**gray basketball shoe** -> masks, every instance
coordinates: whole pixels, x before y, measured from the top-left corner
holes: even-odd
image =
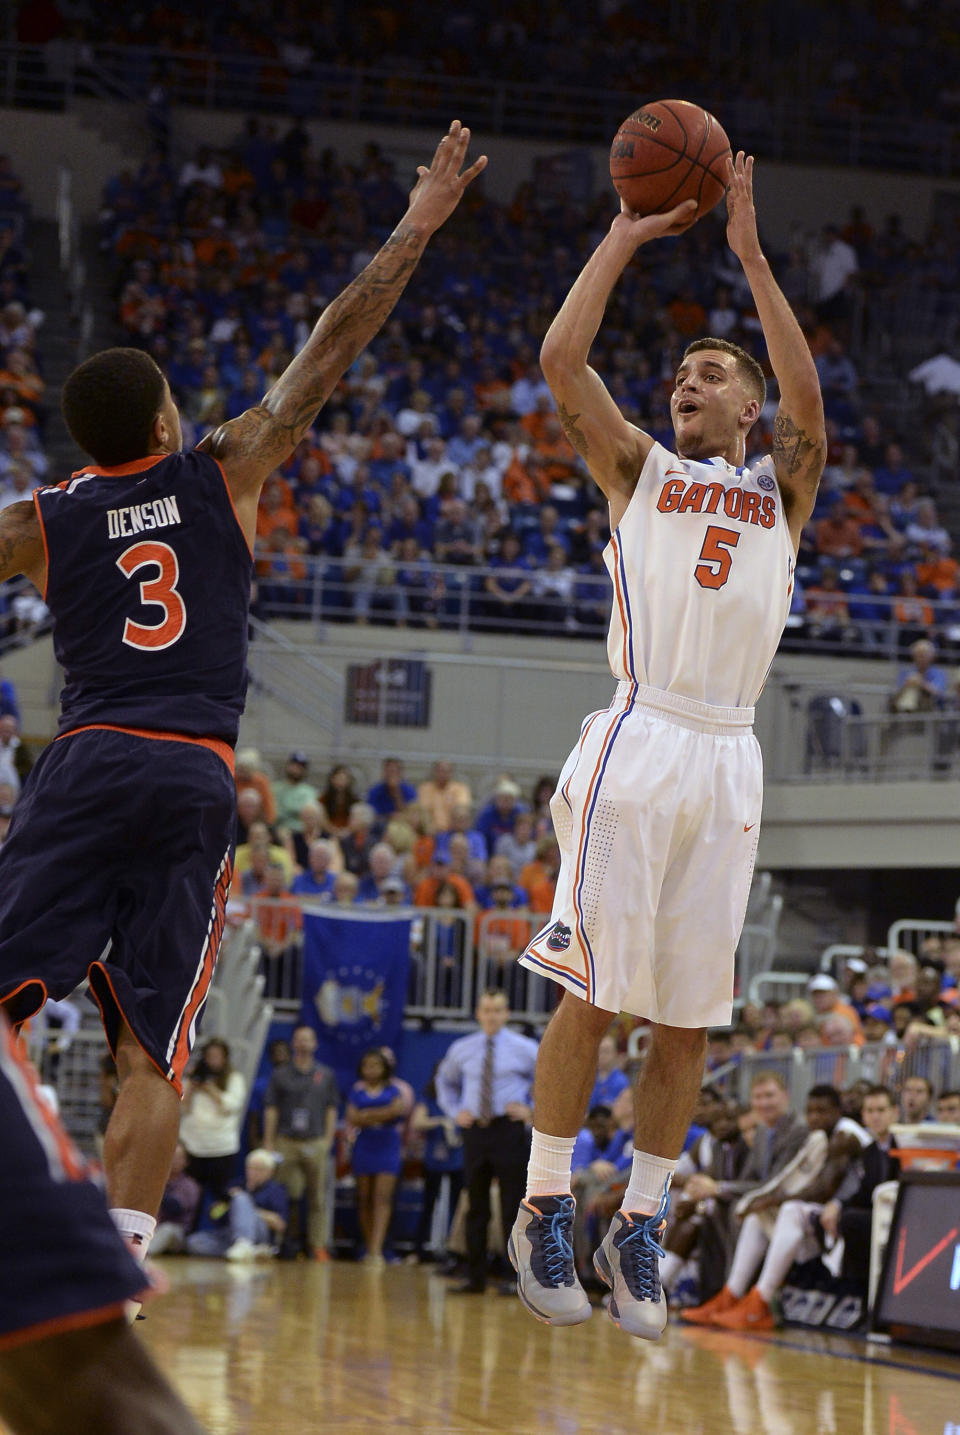
[[[586,1321],[592,1315],[591,1307],[575,1271],[572,1242],[573,1226],[576,1204],[573,1195],[528,1197],[522,1201],[508,1243],[509,1258],[517,1274],[517,1290],[523,1304],[539,1320],[551,1326],[574,1325]]]
[[[593,1264],[598,1276],[612,1291],[607,1311],[616,1326],[641,1339],[657,1340],[666,1327],[668,1310],[660,1279],[660,1258],[664,1253],[658,1239],[664,1228],[669,1205],[669,1194],[665,1193],[656,1212],[652,1216],[618,1211],[614,1216],[607,1234],[594,1256]]]

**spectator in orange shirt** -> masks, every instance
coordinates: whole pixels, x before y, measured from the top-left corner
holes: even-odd
[[[703,333],[707,325],[707,315],[704,306],[700,303],[692,289],[688,287],[668,304],[667,309],[672,324],[683,339],[692,339]]]
[[[876,500],[877,494],[873,474],[867,469],[859,469],[852,485],[844,494],[844,505],[849,516],[853,517],[859,524],[875,522],[876,513]]]
[[[535,448],[529,448],[522,458],[517,450],[503,474],[501,492],[510,504],[537,504],[549,496],[549,484],[543,460]]]
[[[915,566],[918,582],[921,588],[934,590],[939,598],[956,593],[960,579],[960,566],[955,558],[929,543],[923,543],[921,547],[921,557]]]
[[[537,396],[534,410],[524,415],[520,421],[521,426],[536,444],[545,437],[547,424],[550,418],[555,417],[555,411],[552,397],[548,394],[541,394]]]
[[[481,960],[486,959],[494,969],[507,969],[531,939],[533,929],[529,915],[522,915],[512,905],[514,898],[514,884],[506,879],[493,882],[490,891],[491,906],[478,914],[476,932],[478,954]],[[496,977],[491,970],[480,984],[496,984]]]
[[[566,484],[581,481],[576,454],[563,433],[561,422],[556,415],[550,414],[543,425],[543,437],[535,441],[535,449],[543,465],[543,476],[551,487],[555,484]]]
[[[925,631],[935,623],[934,609],[926,599],[919,596],[916,574],[910,569],[903,569],[899,579],[899,593],[893,605],[894,620],[902,627]]]
[[[417,801],[424,811],[433,831],[442,832],[448,831],[452,825],[452,814],[455,807],[471,805],[471,794],[469,786],[462,781],[454,779],[451,763],[439,760],[433,764],[430,779],[420,784],[417,793]]]
[[[298,534],[298,519],[292,493],[287,483],[277,475],[273,475],[267,480],[262,493],[257,515],[257,537],[268,540],[277,528],[284,528],[292,538]]]
[[[838,496],[833,502],[829,514],[817,522],[815,530],[817,551],[824,556],[834,559],[857,557],[861,554],[863,545],[859,522],[852,516],[846,512],[842,497]]]
[[[414,893],[414,905],[420,907],[434,907],[441,888],[447,883],[456,891],[461,907],[468,909],[475,909],[476,901],[473,888],[464,876],[451,870],[450,862],[435,854],[430,873],[418,883]]]
[[[837,570],[824,566],[819,582],[806,590],[806,615],[809,632],[812,637],[838,638],[850,630],[850,618],[847,595],[840,585]]]
[[[251,913],[257,926],[256,940],[261,950],[261,968],[265,981],[264,997],[288,995],[285,968],[302,942],[302,913],[298,902],[287,889],[283,865],[272,862],[267,866],[265,885],[261,893],[251,900]]]
[[[825,973],[817,973],[807,985],[807,994],[814,1008],[818,1021],[821,1025],[828,1016],[841,1016],[849,1022],[852,1034],[851,1038],[852,1044],[861,1045],[864,1040],[860,1018],[854,1007],[842,1000],[838,984],[834,978]]]
[[[537,913],[549,913],[552,909],[560,863],[559,847],[553,835],[545,835],[538,840],[535,859],[524,866],[519,875],[519,884],[527,893],[529,911]]]
[[[259,753],[252,747],[237,752],[235,762],[235,778],[238,795],[248,788],[253,788],[259,793],[261,800],[261,811],[265,822],[271,827],[276,819],[276,807],[271,784],[266,774],[262,769]]]

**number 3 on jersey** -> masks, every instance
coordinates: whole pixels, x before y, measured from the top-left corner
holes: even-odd
[[[707,529],[695,571],[696,580],[701,587],[714,590],[721,588],[727,582],[732,564],[733,556],[730,550],[738,545],[740,538],[740,532],[711,524]]]
[[[170,647],[180,639],[186,627],[186,607],[176,585],[179,578],[179,566],[176,554],[170,545],[156,541],[142,541],[126,549],[117,560],[117,565],[129,580],[143,567],[155,567],[157,576],[140,582],[140,602],[145,605],[155,605],[163,609],[163,619],[155,625],[146,625],[126,618],[122,642],[137,649],[157,651]]]

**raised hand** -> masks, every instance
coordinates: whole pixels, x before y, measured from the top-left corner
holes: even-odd
[[[735,160],[728,160],[728,187],[726,195],[727,215],[727,241],[732,251],[742,262],[760,253],[752,186],[754,159],[739,150]]]
[[[678,235],[695,223],[696,201],[692,199],[684,201],[670,211],[644,216],[635,215],[621,198],[621,212],[612,222],[611,233],[624,237],[630,237],[636,246],[657,238]]]
[[[429,167],[421,165],[417,170],[418,178],[410,197],[406,219],[432,233],[441,226],[457,206],[466,188],[487,165],[487,157],[482,155],[461,173],[470,137],[470,130],[455,120],[439,143]]]

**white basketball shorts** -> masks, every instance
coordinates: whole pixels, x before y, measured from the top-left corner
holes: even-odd
[[[743,923],[756,854],[762,803],[762,763],[759,745],[752,731],[753,709],[723,709],[623,680],[609,708],[585,719],[579,743],[565,764],[550,806],[562,859],[551,917],[518,960],[532,971],[548,975],[582,999],[617,1014],[620,1010],[672,1026],[694,1028],[729,1024],[732,1014],[735,953]]]

